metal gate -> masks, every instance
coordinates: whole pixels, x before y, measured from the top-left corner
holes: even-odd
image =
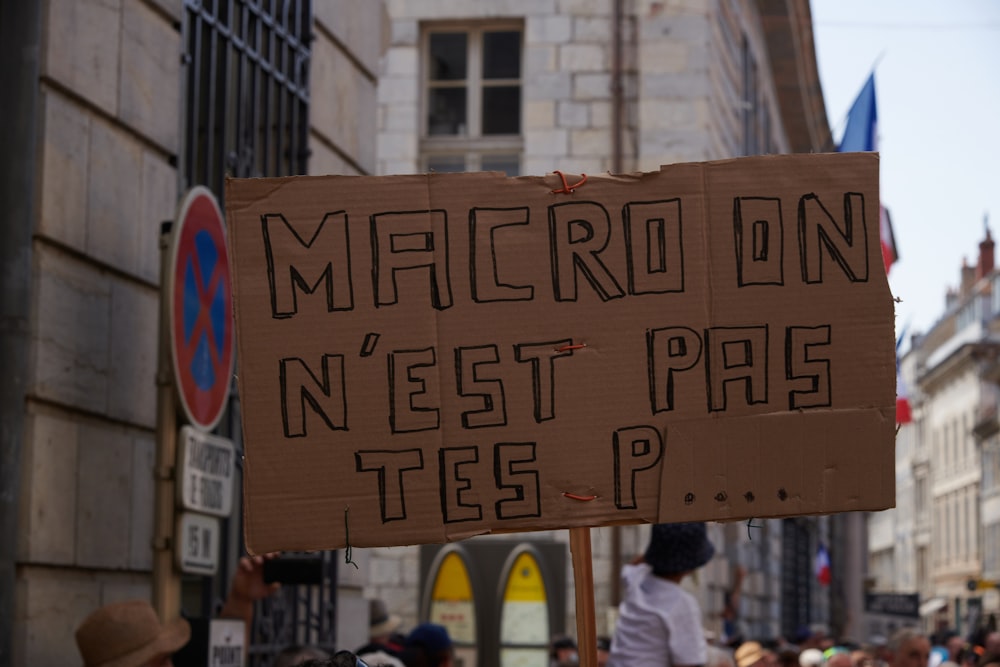
[[[224,177],[286,176],[306,173],[308,156],[310,37],[312,26],[311,0],[185,0],[183,29],[184,103],[184,140],[178,160],[180,190],[202,183],[212,190],[224,207]],[[268,667],[277,652],[291,645],[310,645],[328,649],[335,647],[336,609],[336,560],[333,551],[315,555],[322,563],[321,583],[313,585],[283,585],[279,593],[257,605],[249,645],[249,665]],[[219,571],[215,577],[183,577],[184,612],[208,618],[215,614],[225,597],[238,560],[242,553],[242,512],[237,508],[232,519],[224,520]],[[239,401],[234,387],[227,412],[218,431],[235,442],[239,464],[237,484],[241,484],[243,453]]]

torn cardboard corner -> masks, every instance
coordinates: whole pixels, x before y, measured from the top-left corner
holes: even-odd
[[[246,461],[245,504],[248,549],[256,552],[444,542],[476,534],[655,521],[715,520],[882,509],[894,505],[895,358],[892,302],[880,257],[877,156],[869,153],[762,157],[673,166],[629,177],[592,176],[566,194],[557,176],[512,178],[486,173],[366,177],[306,177],[226,181]]]

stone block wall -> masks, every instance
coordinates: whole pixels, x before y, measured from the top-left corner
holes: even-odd
[[[79,660],[72,633],[85,615],[103,603],[130,597],[149,598],[153,515],[152,477],[155,433],[160,222],[175,217],[178,176],[170,161],[178,146],[180,99],[180,2],[147,3],[136,0],[48,0],[43,11],[37,207],[31,286],[34,301],[22,473],[18,549],[17,619],[14,630],[15,664],[58,665]]]
[[[35,219],[30,286],[33,305],[18,525],[16,602],[13,663],[43,667],[79,663],[73,632],[88,612],[108,602],[151,595],[160,255],[160,224],[176,217],[180,178],[176,165],[184,133],[183,0],[43,0]],[[312,173],[373,173],[375,169],[375,78],[383,43],[383,10],[380,3],[326,0],[314,6],[310,144]]]

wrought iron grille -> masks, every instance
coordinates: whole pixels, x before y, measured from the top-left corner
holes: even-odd
[[[199,184],[208,186],[222,203],[224,177],[286,176],[306,173],[308,156],[310,39],[312,24],[311,0],[186,0],[183,29],[185,86],[184,141],[178,163],[180,182],[184,188]],[[284,585],[280,593],[257,605],[249,644],[249,665],[267,667],[279,650],[293,644],[333,648],[335,640],[336,565],[333,551],[321,554],[323,581],[317,585]],[[242,548],[242,513],[238,510],[225,522],[217,577],[186,577],[184,590],[199,600],[200,614],[208,618],[222,602]],[[238,397],[234,394],[220,432],[233,440],[242,455]]]
[[[808,626],[812,619],[811,591],[813,576],[813,558],[811,532],[806,521],[800,518],[782,519],[782,550],[781,613],[781,634],[793,641],[804,626]]]
[[[225,175],[239,177],[306,174],[308,132],[311,0],[185,0],[185,53],[183,59],[186,69],[185,141],[180,167],[187,186],[204,183],[222,200]]]

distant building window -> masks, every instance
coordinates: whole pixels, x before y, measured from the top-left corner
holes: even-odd
[[[421,148],[424,168],[430,171],[448,172],[467,171],[503,171],[509,176],[518,175],[523,144],[521,132],[522,86],[522,29],[520,25],[503,23],[470,27],[433,26],[426,29],[423,36],[424,98]]]
[[[757,155],[772,152],[772,142],[769,107],[764,85],[762,85],[760,72],[749,41],[744,34],[741,46],[743,100],[741,100],[743,141],[742,150],[744,155]]]
[[[225,175],[244,177],[306,174],[308,129],[311,2],[307,0],[262,3],[239,1],[204,2],[200,0],[185,0],[185,64],[186,86],[185,133],[180,168],[186,186],[204,184],[222,198]]]

